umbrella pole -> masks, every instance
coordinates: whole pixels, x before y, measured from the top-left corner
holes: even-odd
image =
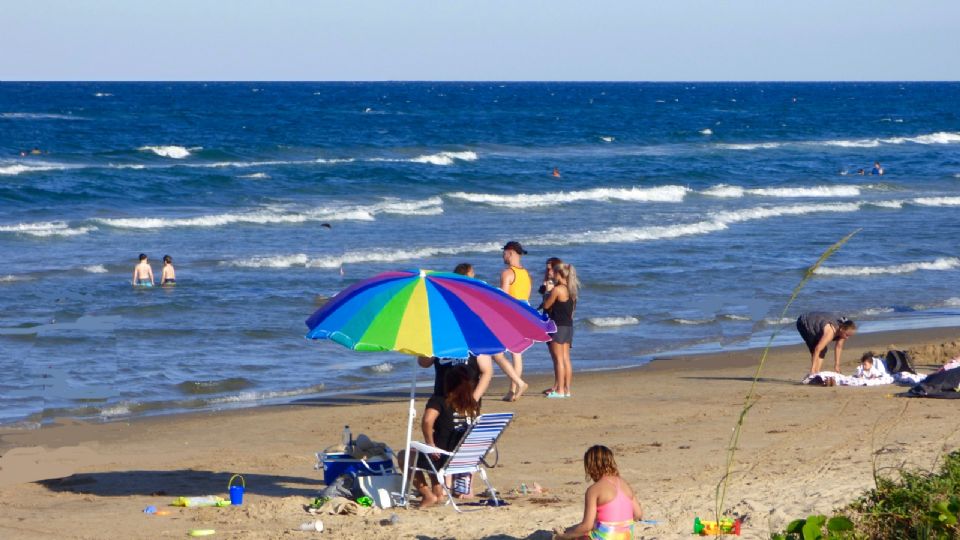
[[[409,407],[407,431],[406,436],[405,455],[405,462],[402,475],[402,495],[401,493],[402,506],[408,506],[408,502],[409,489],[407,483],[409,479],[410,462],[411,456],[410,457],[413,423],[416,415],[415,402],[415,395],[418,364],[414,361],[413,366],[413,376],[411,381]]]

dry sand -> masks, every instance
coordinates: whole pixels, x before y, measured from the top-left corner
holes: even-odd
[[[637,491],[648,517],[660,523],[638,527],[642,538],[689,538],[693,516],[710,516],[715,506],[714,488],[722,476],[726,446],[753,375],[760,351],[746,351],[666,359],[638,369],[577,375],[570,400],[546,400],[533,392],[514,405],[487,398],[485,412],[512,410],[519,416],[500,441],[500,465],[490,471],[493,484],[505,494],[511,506],[458,515],[448,508],[396,510],[400,524],[381,526],[392,511],[368,517],[324,516],[325,532],[300,532],[297,525],[311,519],[304,507],[321,488],[321,475],[313,469],[313,453],[337,441],[343,424],[398,447],[402,446],[406,410],[403,393],[308,400],[291,405],[102,423],[62,421],[38,430],[0,429],[0,538],[183,538],[191,528],[216,529],[215,538],[519,538],[548,539],[553,528],[579,522],[585,486],[581,458],[587,446],[602,442],[615,450],[623,476]],[[772,350],[758,387],[759,401],[747,418],[724,508],[745,518],[744,538],[764,538],[791,519],[841,506],[872,484],[874,462],[887,475],[902,467],[933,468],[942,453],[958,448],[960,422],[954,400],[895,399],[901,387],[829,388],[798,385],[809,364],[805,348],[786,347]],[[862,351],[893,346],[917,350],[921,372],[931,371],[956,351],[960,328],[859,335],[849,343],[843,368],[850,373]],[[221,508],[162,508],[179,495],[226,494],[227,480],[234,471],[246,476],[247,493],[244,506]],[[525,495],[509,493],[522,483],[542,485],[548,493]],[[168,516],[144,515],[147,504],[172,511]],[[548,377],[534,377],[531,389],[549,386]],[[497,378],[490,396],[504,390],[505,380]],[[575,366],[585,367],[590,361],[574,357]]]

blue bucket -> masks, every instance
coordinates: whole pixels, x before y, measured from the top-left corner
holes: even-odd
[[[228,482],[228,488],[231,505],[237,506],[242,505],[245,488],[245,479],[240,475],[235,473]],[[233,481],[238,477],[241,481],[241,485],[232,485]]]

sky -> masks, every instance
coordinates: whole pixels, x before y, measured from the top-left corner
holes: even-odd
[[[28,0],[0,0],[0,80],[472,80],[657,81],[960,80],[960,43],[955,23],[960,20],[960,0],[473,0]]]

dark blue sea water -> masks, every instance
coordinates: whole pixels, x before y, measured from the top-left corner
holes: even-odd
[[[562,84],[429,83],[37,84],[1,83],[0,93],[0,422],[39,422],[58,415],[112,418],[119,416],[254,404],[324,391],[385,388],[408,380],[411,362],[401,355],[356,353],[304,339],[304,320],[322,300],[355,280],[393,268],[450,269],[463,260],[474,264],[480,278],[494,282],[501,267],[499,247],[515,238],[531,252],[525,263],[539,272],[545,258],[556,255],[576,265],[585,284],[576,318],[575,370],[635,365],[659,351],[743,346],[770,333],[791,290],[824,249],[850,231],[863,229],[805,289],[789,316],[806,309],[837,309],[875,325],[930,324],[956,317],[960,193],[960,84]],[[179,284],[175,290],[132,290],[129,281],[138,252],[150,254],[158,278],[162,254],[174,257]],[[528,370],[550,370],[544,346],[526,355]],[[885,176],[857,176],[877,159],[886,170]]]

